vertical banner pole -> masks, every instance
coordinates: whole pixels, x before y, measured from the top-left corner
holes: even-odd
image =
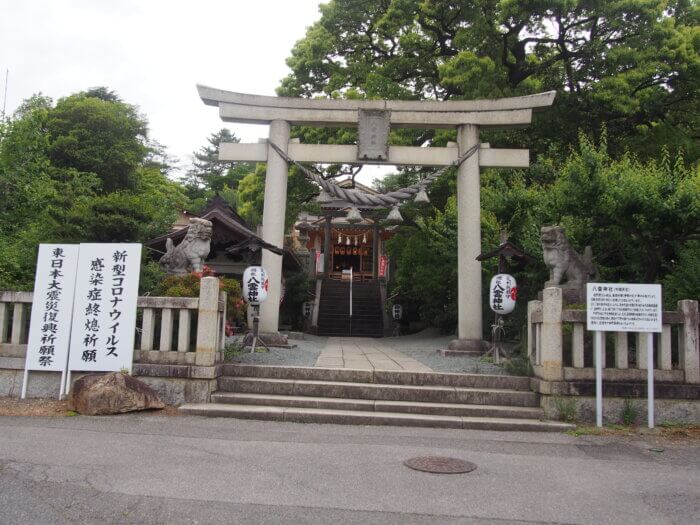
[[[602,427],[603,421],[602,387],[602,357],[601,355],[602,339],[604,332],[598,331],[594,331],[594,338],[595,362],[596,371],[595,369],[596,381],[596,423],[597,427]]]
[[[66,381],[65,392],[64,390],[65,395],[68,395],[70,391],[71,383],[71,371],[69,368],[67,371]]]
[[[61,374],[60,386],[59,395],[59,401],[63,398],[65,391],[66,372],[65,367]]]
[[[25,366],[23,377],[23,380],[21,392],[21,399],[25,399],[26,397],[27,386],[28,380],[28,370]]]
[[[653,348],[654,334],[651,332],[647,338],[647,377],[648,417],[648,429],[654,429],[654,363]]]

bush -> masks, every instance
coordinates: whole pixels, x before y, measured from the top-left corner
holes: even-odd
[[[199,297],[200,289],[200,282],[202,277],[211,276],[215,276],[214,272],[205,265],[203,273],[195,272],[185,275],[172,275],[165,278],[155,287],[153,294],[157,296],[176,297]],[[220,290],[227,293],[227,321],[232,322],[241,322],[245,317],[247,306],[242,297],[242,293],[240,284],[237,280],[232,278],[218,277]]]

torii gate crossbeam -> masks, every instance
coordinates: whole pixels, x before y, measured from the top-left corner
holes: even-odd
[[[498,99],[463,101],[405,101],[305,99],[251,95],[198,86],[199,95],[205,104],[218,107],[222,120],[232,122],[270,124],[269,140],[279,147],[292,159],[299,162],[334,163],[355,163],[443,166],[455,161],[460,154],[479,144],[479,127],[498,129],[527,126],[531,121],[533,111],[550,106],[556,96],[554,91],[532,95]],[[481,252],[480,211],[480,167],[528,167],[529,159],[528,150],[500,150],[481,145],[478,152],[463,162],[458,169],[457,196],[458,210],[458,339],[449,344],[451,349],[467,350],[482,349],[481,267],[476,258]],[[361,121],[360,111],[383,111],[394,127],[449,128],[457,130],[457,147],[436,148],[388,147],[385,159],[360,159],[357,146],[333,145],[306,145],[290,140],[290,126],[355,127]],[[280,246],[283,242],[288,164],[268,143],[253,144],[221,144],[219,160],[259,162],[267,162],[262,231],[264,241]],[[276,332],[278,325],[281,273],[281,257],[264,250],[262,263],[269,275],[271,286],[267,300],[261,307],[261,331]]]

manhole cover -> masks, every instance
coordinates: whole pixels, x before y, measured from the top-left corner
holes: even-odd
[[[425,472],[441,474],[449,474],[466,473],[474,470],[478,467],[473,463],[461,460],[456,458],[433,456],[425,456],[408,459],[404,461],[404,465],[412,469]]]

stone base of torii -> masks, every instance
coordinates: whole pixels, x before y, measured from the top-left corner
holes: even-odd
[[[461,154],[479,143],[479,128],[505,128],[526,126],[531,122],[533,110],[550,106],[554,101],[555,91],[526,96],[498,99],[463,101],[407,101],[304,99],[251,95],[198,86],[199,95],[206,105],[218,106],[221,119],[230,122],[270,124],[269,141],[256,144],[227,143],[220,145],[219,159],[223,161],[267,162],[263,214],[262,239],[278,247],[283,245],[287,189],[288,162],[268,143],[272,143],[296,162],[442,166],[453,163]],[[457,191],[458,216],[458,339],[449,344],[451,349],[469,351],[482,350],[481,263],[475,259],[481,252],[480,207],[480,167],[503,167],[520,168],[529,166],[529,150],[491,149],[482,145],[475,154],[465,160],[458,168]],[[375,114],[386,121],[387,129],[383,136],[388,137],[388,127],[430,128],[451,128],[457,130],[457,147],[400,147],[382,143],[382,130],[360,128],[361,145],[319,145],[290,142],[290,125],[328,127],[357,127],[362,121],[362,112]],[[266,332],[278,331],[280,297],[282,256],[263,250],[262,262],[271,282],[268,298],[262,305],[260,315],[260,330]]]

